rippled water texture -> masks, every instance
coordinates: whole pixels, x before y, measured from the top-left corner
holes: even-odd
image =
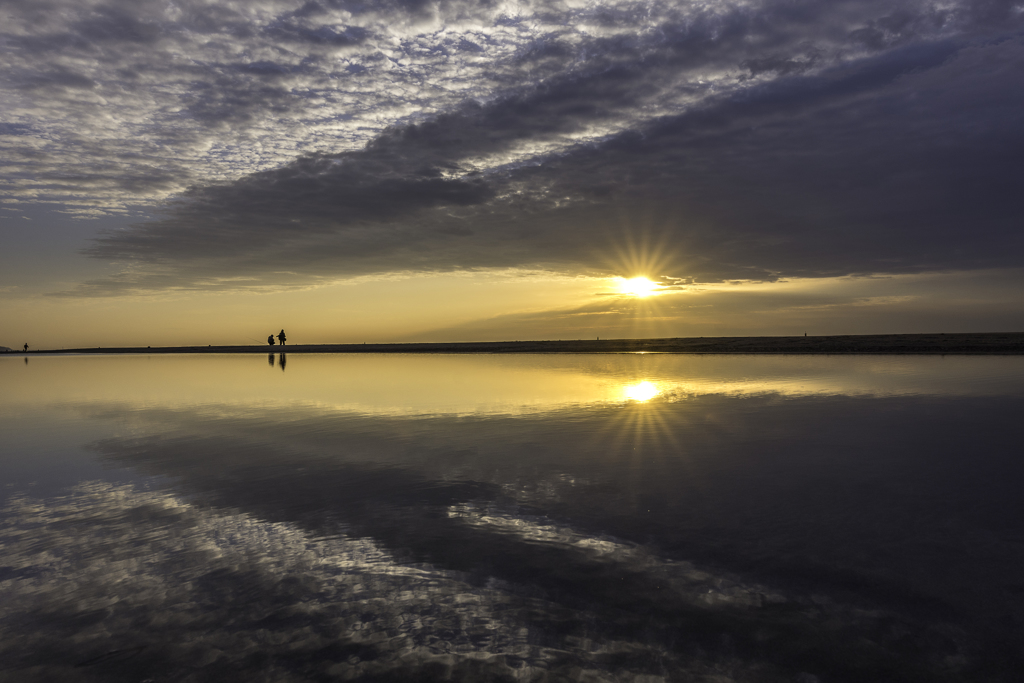
[[[1018,681],[1024,657],[1024,357],[550,356],[295,355],[0,358],[0,681],[797,681]]]

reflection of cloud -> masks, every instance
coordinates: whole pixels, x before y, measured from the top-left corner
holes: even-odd
[[[81,486],[69,496],[43,501],[18,498],[6,512],[0,535],[5,564],[0,585],[0,615],[8,626],[0,629],[0,673],[66,680],[91,680],[90,675],[136,674],[168,678],[228,671],[288,681],[295,662],[332,676],[415,678],[418,672],[442,670],[480,680],[501,676],[555,674],[579,662],[600,680],[615,680],[631,668],[601,672],[599,661],[630,651],[660,658],[666,655],[639,643],[566,641],[539,647],[535,620],[525,620],[527,611],[539,617],[540,600],[528,604],[500,590],[471,585],[456,573],[401,564],[371,541],[340,536],[315,540],[289,524],[262,522],[244,514],[217,513],[195,507],[171,496],[95,484]],[[132,656],[103,656],[112,651]]]
[[[972,562],[972,549],[988,547],[974,539],[972,526],[952,533],[943,522],[924,532],[915,520],[955,508],[941,490],[911,475],[921,457],[939,473],[962,461],[962,448],[976,432],[1011,437],[1005,417],[1018,407],[1005,399],[824,400],[782,401],[773,395],[738,400],[713,395],[674,403],[672,395],[642,404],[622,402],[549,415],[407,418],[343,415],[251,402],[248,412],[195,403],[169,411],[147,401],[130,407],[102,405],[91,418],[115,420],[121,435],[93,445],[108,463],[165,477],[192,500],[261,520],[281,521],[309,536],[367,537],[404,565],[425,563],[444,572],[465,572],[468,585],[489,586],[506,597],[539,596],[546,601],[530,619],[531,631],[590,661],[596,650],[565,644],[557,623],[584,624],[591,643],[628,642],[676,652],[677,643],[697,643],[716,661],[734,659],[715,649],[722,633],[729,634],[744,662],[784,662],[794,648],[814,651],[839,668],[914,644],[913,668],[946,645],[926,645],[933,612],[1000,591],[999,570]],[[799,595],[812,592],[839,600],[848,591],[884,612],[924,615],[900,646],[873,616],[803,602]],[[660,361],[686,363],[718,376],[717,358],[630,356],[620,360],[646,370],[636,377],[657,377]],[[902,578],[932,564],[934,556],[944,557],[959,581],[940,587]],[[758,606],[753,583],[787,587],[788,603]],[[798,363],[824,363],[826,359],[758,358],[783,374]],[[880,359],[861,359],[854,367],[892,374],[899,368]],[[702,586],[717,588],[714,606],[700,599]],[[699,562],[710,577],[698,577],[683,559]],[[728,580],[715,562],[749,578]],[[693,661],[682,655],[670,665],[688,671]],[[814,640],[840,623],[841,635]],[[874,654],[859,652],[857,643],[873,642]]]
[[[101,484],[85,484],[63,497],[45,500],[17,498],[4,512],[0,533],[5,563],[0,576],[0,674],[79,681],[110,678],[223,676],[223,672],[288,681],[308,680],[309,671],[332,677],[404,680],[436,675],[474,680],[519,679],[579,680],[581,673],[593,681],[648,680],[652,675],[691,678],[709,675],[793,677],[794,654],[819,667],[857,672],[919,671],[923,677],[939,669],[925,658],[909,659],[906,647],[938,642],[948,654],[940,670],[959,672],[968,663],[949,634],[908,623],[891,614],[848,608],[823,599],[795,605],[778,593],[699,570],[687,562],[666,562],[638,546],[605,537],[587,536],[569,528],[461,505],[447,509],[456,523],[489,536],[522,539],[543,563],[548,547],[564,558],[557,571],[577,574],[591,591],[607,583],[608,603],[588,609],[529,596],[531,588],[492,577],[485,587],[465,574],[401,562],[374,542],[342,534],[316,539],[288,522],[265,522],[244,513],[214,511],[169,495]],[[902,652],[897,670],[888,664],[868,635]],[[623,612],[641,608],[640,620]],[[822,642],[819,628],[831,631]]]
[[[477,506],[461,505],[449,508],[448,515],[464,524],[518,537],[528,543],[570,548],[582,553],[598,564],[619,564],[632,572],[653,574],[666,581],[673,592],[689,603],[700,606],[760,607],[788,602],[785,596],[764,586],[748,585],[733,577],[713,574],[696,568],[691,562],[676,562],[657,557],[644,547],[609,537],[599,537],[583,534],[570,527],[556,525],[542,520],[515,517]]]

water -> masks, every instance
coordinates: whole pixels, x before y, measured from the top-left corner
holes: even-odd
[[[290,355],[111,356],[0,358],[0,681],[235,681],[420,680],[569,681],[1015,681],[1024,665],[1024,357],[551,356]]]

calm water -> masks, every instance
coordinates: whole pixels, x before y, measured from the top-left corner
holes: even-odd
[[[1024,357],[557,356],[282,356],[0,357],[0,680],[7,681],[738,681],[1020,681],[1024,653]]]

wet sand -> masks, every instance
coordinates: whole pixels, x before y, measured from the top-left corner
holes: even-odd
[[[148,347],[100,347],[94,348],[29,350],[28,355],[60,353],[146,354],[165,353],[359,353],[629,353],[644,352],[722,354],[926,354],[1024,355],[1024,333],[961,333],[957,334],[911,334],[755,337],[716,337],[471,342],[298,344],[281,347],[265,345]]]

